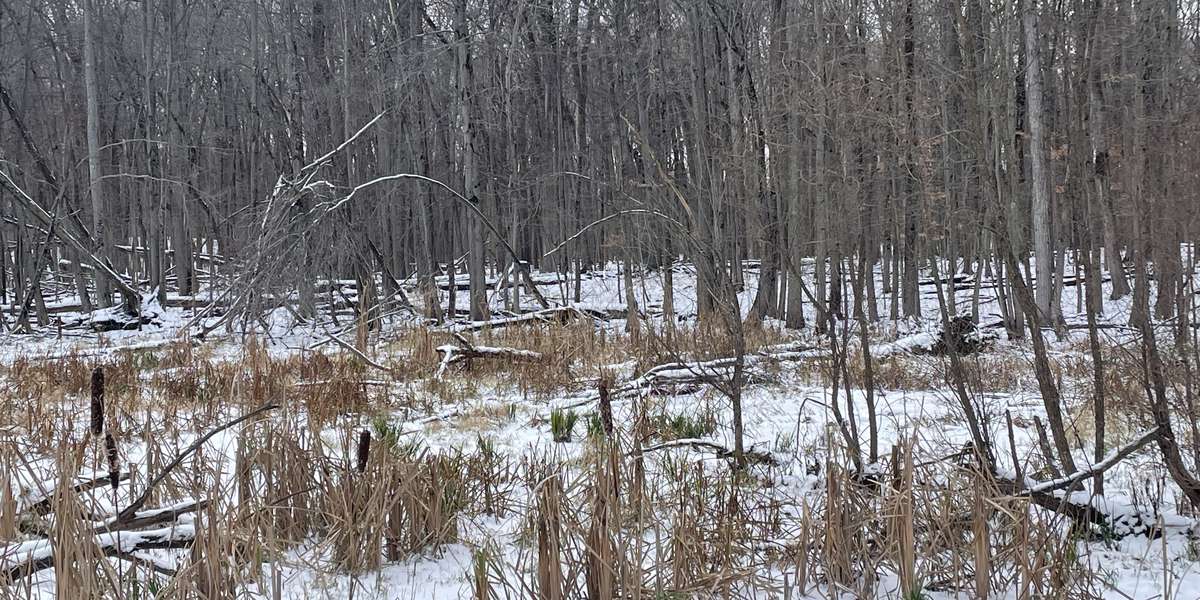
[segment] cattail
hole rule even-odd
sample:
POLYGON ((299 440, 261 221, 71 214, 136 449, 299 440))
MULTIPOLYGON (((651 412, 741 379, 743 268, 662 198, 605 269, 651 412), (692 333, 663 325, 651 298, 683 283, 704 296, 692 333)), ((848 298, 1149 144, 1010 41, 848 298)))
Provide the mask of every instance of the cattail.
POLYGON ((371 440, 371 435, 369 431, 364 429, 360 434, 357 449, 357 472, 362 473, 365 471, 369 457, 371 440))
POLYGON ((554 475, 544 481, 538 494, 536 519, 537 533, 537 578, 542 600, 563 600, 564 596, 563 590, 565 582, 562 561, 562 546, 560 522, 562 516, 560 503, 561 483, 558 475, 554 475))
POLYGON ((111 433, 107 433, 104 439, 106 453, 109 469, 110 486, 115 490, 119 486, 120 476, 117 447, 115 440, 111 433))
POLYGON ((103 433, 104 425, 104 397, 105 379, 104 372, 102 367, 97 367, 92 371, 91 382, 90 428, 92 436, 98 436, 103 433))
POLYGON ((602 425, 606 438, 611 439, 613 434, 613 420, 610 395, 609 390, 609 378, 606 376, 602 376, 599 381, 598 389, 599 399, 599 410, 602 425))
POLYGON ((989 526, 987 517, 988 511, 981 490, 981 486, 977 485, 974 491, 974 504, 972 514, 973 549, 975 570, 975 597, 984 598, 990 596, 992 573, 989 539, 990 541, 989 526))

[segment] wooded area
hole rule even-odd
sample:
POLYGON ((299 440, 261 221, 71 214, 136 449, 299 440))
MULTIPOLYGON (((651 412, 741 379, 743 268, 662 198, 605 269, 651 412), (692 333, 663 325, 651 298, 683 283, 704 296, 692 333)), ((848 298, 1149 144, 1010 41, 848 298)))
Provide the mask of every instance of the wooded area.
MULTIPOLYGON (((905 0, 901 1, 425 0, 3 0, 0 4, 0 207, 0 297, 9 308, 5 321, 49 323, 58 298, 69 296, 84 312, 121 302, 131 312, 154 289, 162 301, 210 300, 251 321, 262 307, 292 304, 299 317, 314 317, 315 297, 353 279, 359 309, 411 304, 399 285, 411 277, 422 291, 418 309, 440 322, 465 275, 472 321, 487 318, 486 286, 521 277, 545 309, 529 268, 578 278, 610 260, 652 271, 681 259, 696 265, 700 319, 735 300, 748 264, 760 270, 750 319, 774 317, 803 328, 806 302, 823 316, 919 317, 923 275, 993 274, 1008 328, 1019 336, 1023 311, 1009 274, 1022 264, 1044 322, 1059 322, 1066 263, 1102 268, 1116 296, 1135 293, 1134 319, 1174 317, 1187 326, 1184 244, 1196 240, 1200 158, 1199 6, 1192 0, 905 0), (875 269, 890 302, 876 302, 875 269), (450 302, 438 301, 436 275, 449 292, 450 302), (813 277, 801 278, 801 264, 811 260, 813 277)), ((663 310, 671 317, 669 268, 663 310)))
POLYGON ((381 598, 502 597, 908 597, 1176 598, 1200 587, 1200 411, 1194 370, 1200 362, 1200 0, 0 0, 0 382, 5 392, 0 428, 0 588, 18 596, 169 598, 264 597, 362 597, 370 578, 381 598))

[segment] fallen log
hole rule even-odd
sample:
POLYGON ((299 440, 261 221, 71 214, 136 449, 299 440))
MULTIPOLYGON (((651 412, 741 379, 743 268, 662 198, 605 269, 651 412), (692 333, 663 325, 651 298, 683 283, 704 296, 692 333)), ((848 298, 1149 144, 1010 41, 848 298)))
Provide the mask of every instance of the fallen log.
POLYGON ((539 310, 514 316, 507 316, 496 318, 486 321, 474 321, 463 323, 456 323, 449 326, 449 330, 456 333, 466 333, 480 331, 486 329, 498 329, 515 325, 550 323, 564 324, 573 319, 581 318, 596 321, 606 321, 616 318, 626 318, 626 309, 613 310, 579 305, 572 305, 539 310))
MULTIPOLYGON (((157 562, 154 558, 136 554, 149 550, 178 549, 190 547, 196 536, 194 522, 183 518, 208 506, 209 500, 186 500, 167 507, 143 509, 153 489, 188 457, 216 434, 279 406, 268 404, 224 423, 198 438, 149 481, 140 495, 114 515, 90 524, 92 534, 90 540, 105 556, 147 564, 160 573, 171 575, 175 571, 157 562), (148 529, 166 523, 170 526, 148 529)), ((52 543, 46 531, 37 539, 0 547, 0 583, 10 583, 37 572, 56 567, 52 543)), ((54 486, 40 486, 38 491, 24 494, 20 501, 21 510, 45 515, 53 511, 54 486)), ((113 473, 106 473, 77 478, 69 490, 77 493, 114 483, 113 473)), ((117 474, 115 481, 127 480, 128 474, 117 474)))
MULTIPOLYGON (((647 453, 661 450, 687 448, 698 451, 714 453, 718 458, 729 459, 734 459, 734 451, 712 441, 695 438, 684 438, 665 441, 636 450, 627 454, 627 456, 643 455, 647 453)), ((777 465, 777 460, 767 452, 758 450, 749 449, 744 452, 744 457, 748 462, 760 464, 777 465)))
MULTIPOLYGON (((675 385, 686 390, 686 386, 705 385, 729 380, 736 361, 734 357, 723 357, 704 361, 682 361, 659 364, 647 370, 637 377, 611 389, 610 394, 613 399, 653 391, 662 392, 675 385)), ((770 346, 745 354, 744 365, 749 382, 768 380, 767 366, 789 362, 798 362, 829 357, 829 348, 792 342, 770 346)), ((871 347, 871 356, 876 359, 896 355, 928 353, 939 342, 939 335, 931 332, 923 332, 871 347)), ((598 401, 599 397, 594 390, 584 395, 568 398, 554 404, 552 408, 560 410, 576 408, 598 401)), ((981 323, 978 328, 992 328, 996 323, 981 323)))
POLYGON ((1106 538, 1115 539, 1144 534, 1152 539, 1162 535, 1163 531, 1155 517, 1132 511, 1114 513, 1104 510, 1090 502, 1084 502, 1061 493, 1034 491, 1020 487, 1010 478, 997 476, 996 481, 999 491, 1018 497, 1027 497, 1031 503, 1055 514, 1059 514, 1067 518, 1073 526, 1083 531, 1093 531, 1098 528, 1106 538))
MULTIPOLYGON (((50 512, 52 500, 56 490, 53 483, 48 483, 44 487, 40 486, 36 489, 25 491, 18 499, 18 512, 26 512, 38 515, 44 515, 50 512)), ((83 493, 101 487, 111 485, 112 481, 111 473, 106 471, 102 473, 97 472, 76 478, 71 488, 72 493, 83 493)), ((127 471, 117 475, 118 482, 128 480, 130 475, 127 471)))
MULTIPOLYGON (((648 369, 638 376, 609 390, 610 399, 641 395, 649 392, 678 394, 694 391, 700 386, 729 381, 737 360, 731 356, 704 361, 683 361, 659 364, 648 369)), ((819 347, 798 345, 789 343, 771 346, 744 356, 744 366, 747 384, 770 380, 765 366, 786 362, 795 362, 828 356, 828 351, 819 347)), ((598 392, 590 391, 586 395, 570 398, 555 404, 552 409, 563 410, 581 407, 600 400, 598 392)))
MULTIPOLYGON (((344 383, 344 380, 332 379, 320 379, 318 380, 308 380, 298 381, 291 384, 294 387, 304 388, 313 387, 318 387, 344 383)), ((389 387, 393 386, 404 385, 403 383, 399 382, 380 380, 363 380, 354 382, 358 385, 377 387, 389 387)))
MULTIPOLYGON (((114 346, 95 349, 72 349, 64 351, 50 352, 43 354, 35 354, 25 357, 29 360, 46 361, 89 358, 104 358, 124 352, 134 353, 147 352, 152 352, 184 344, 188 344, 195 348, 201 344, 198 339, 176 338, 170 339, 141 342, 120 346, 114 346)), ((208 338, 212 340, 218 338, 208 338)))
POLYGON ((86 319, 87 324, 93 332, 100 333, 115 331, 135 331, 141 329, 145 325, 161 326, 156 314, 144 312, 138 315, 129 315, 119 308, 115 307, 93 311, 86 319))
POLYGON ((1070 488, 1087 479, 1103 473, 1159 436, 1160 430, 1156 427, 1143 433, 1130 443, 1111 451, 1100 461, 1071 475, 1030 486, 1029 491, 1033 493, 1047 493, 1057 490, 1070 488))
MULTIPOLYGON (((949 285, 953 284, 954 291, 972 291, 976 285, 976 276, 959 273, 950 278, 944 277, 938 279, 932 278, 921 278, 918 284, 920 288, 932 287, 936 285, 945 286, 949 290, 949 285)), ((1081 280, 1086 282, 1086 276, 1078 277, 1072 274, 1063 274, 1062 281, 1062 286, 1076 286, 1081 280)), ((985 278, 978 282, 979 289, 995 289, 997 286, 995 278, 985 278)), ((1111 277, 1106 275, 1100 279, 1103 284, 1111 281, 1111 277)), ((922 294, 932 294, 936 291, 922 290, 922 294)), ((1132 269, 1125 269, 1131 273, 1132 269)))
POLYGON ((138 515, 155 487, 161 482, 190 455, 196 451, 215 435, 223 431, 271 410, 279 408, 279 404, 267 404, 225 423, 210 431, 193 442, 147 484, 141 495, 116 515, 114 524, 121 525, 128 523, 138 515))
POLYGON ((1157 519, 1134 511, 1114 513, 1095 505, 1089 495, 1086 500, 1074 497, 1070 492, 1072 488, 1089 479, 1105 472, 1158 437, 1160 432, 1157 428, 1153 428, 1140 435, 1131 442, 1111 451, 1100 461, 1075 473, 1043 482, 1038 482, 1028 478, 1019 481, 1011 475, 999 473, 992 475, 998 488, 1003 493, 1018 497, 1027 497, 1033 504, 1066 517, 1076 526, 1088 530, 1093 527, 1099 528, 1106 536, 1119 538, 1134 535, 1144 535, 1155 537, 1163 533, 1157 519))
POLYGON ((442 354, 442 359, 434 375, 435 379, 441 380, 447 370, 451 365, 478 359, 504 359, 521 362, 540 362, 545 360, 545 356, 541 353, 535 351, 504 347, 497 347, 474 345, 459 333, 453 333, 458 344, 448 344, 437 347, 436 351, 442 354))
POLYGON ((93 533, 97 535, 119 531, 141 529, 178 521, 182 515, 195 513, 207 507, 210 502, 206 499, 200 500, 188 500, 166 507, 139 511, 123 521, 119 520, 117 516, 113 516, 93 526, 93 533))
MULTIPOLYGON (((559 277, 542 274, 534 274, 531 279, 534 285, 544 287, 558 286, 570 282, 559 277)), ((504 277, 488 277, 485 281, 485 289, 490 290, 497 290, 504 285, 505 281, 504 277)), ((448 277, 440 276, 435 278, 435 283, 439 290, 444 291, 448 291, 451 287, 448 277)), ((456 291, 469 291, 470 287, 469 281, 456 280, 453 285, 456 291)), ((521 285, 528 285, 523 281, 521 285)))
MULTIPOLYGON (((92 540, 105 556, 121 558, 134 552, 150 550, 179 549, 190 547, 196 536, 195 526, 191 523, 178 523, 168 527, 150 530, 134 531, 125 530, 97 535, 92 540)), ((15 544, 0 548, 0 561, 3 565, 3 582, 10 583, 43 570, 55 568, 55 560, 51 539, 39 539, 15 544)))

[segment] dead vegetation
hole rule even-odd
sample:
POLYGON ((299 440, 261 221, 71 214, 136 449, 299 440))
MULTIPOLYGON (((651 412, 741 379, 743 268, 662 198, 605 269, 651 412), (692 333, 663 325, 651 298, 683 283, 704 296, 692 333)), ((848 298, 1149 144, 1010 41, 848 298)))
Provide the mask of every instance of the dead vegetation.
MULTIPOLYGON (((584 408, 574 432, 580 453, 539 452, 516 457, 496 452, 491 432, 516 418, 516 406, 472 400, 482 384, 535 397, 590 390, 603 380, 605 402, 622 401, 624 381, 658 371, 644 366, 657 360, 719 360, 721 339, 701 332, 678 333, 672 350, 589 325, 561 326, 522 325, 472 334, 467 344, 536 352, 540 360, 473 360, 453 365, 456 377, 437 383, 439 335, 426 329, 402 332, 371 356, 389 368, 381 373, 350 353, 273 356, 254 339, 237 355, 221 357, 189 344, 104 358, 18 359, 6 368, 0 459, 8 485, 0 496, 0 535, 12 595, 29 594, 38 570, 57 565, 54 584, 61 597, 134 597, 154 589, 155 598, 225 598, 248 586, 279 590, 276 566, 293 565, 351 577, 465 544, 474 556, 466 576, 476 598, 685 597, 700 593, 737 598, 756 592, 785 598, 838 590, 861 598, 887 592, 915 599, 935 590, 982 596, 1015 589, 1021 597, 1098 597, 1106 587, 1104 575, 1071 559, 1084 541, 1115 532, 1081 525, 1079 519, 959 458, 928 460, 934 449, 915 430, 885 452, 868 476, 849 467, 840 438, 832 434, 802 462, 781 461, 759 448, 743 472, 705 458, 730 454, 711 439, 722 428, 718 395, 686 411, 672 410, 658 388, 632 398, 633 417, 619 422, 584 408), (424 449, 406 426, 439 424, 476 434, 476 443, 459 449, 424 449), (90 540, 106 522, 136 523, 137 540, 90 540), (196 445, 198 436, 274 403, 275 413, 236 424, 209 444, 196 445), (520 526, 505 538, 480 537, 480 522, 517 517, 520 526), (39 535, 53 551, 35 569, 16 557, 39 535), (56 477, 55 492, 31 502, 36 475, 56 477), (105 390, 98 405, 90 388, 95 367, 102 369, 105 390), (95 471, 94 484, 72 478, 95 471), (97 437, 96 410, 106 436, 97 437), (183 461, 171 459, 195 445, 183 461)), ((896 353, 875 362, 875 385, 890 390, 941 388, 947 376, 942 358, 896 353)), ((976 393, 1026 391, 1034 386, 1020 357, 986 354, 963 362, 976 393)), ((1117 426, 1145 409, 1145 390, 1128 384, 1133 366, 1116 360, 1107 379, 1111 444, 1124 445, 1138 428, 1117 426)), ((830 365, 820 356, 786 363, 789 378, 820 382, 830 365)), ((751 352, 779 351, 777 335, 765 329, 752 334, 751 352)), ((1065 357, 1053 369, 1064 380, 1077 381, 1082 368, 1065 357)), ((1086 436, 1086 401, 1070 420, 1086 436)), ((849 378, 861 377, 861 358, 850 359, 849 378)), ((1086 384, 1071 393, 1087 397, 1086 384)))

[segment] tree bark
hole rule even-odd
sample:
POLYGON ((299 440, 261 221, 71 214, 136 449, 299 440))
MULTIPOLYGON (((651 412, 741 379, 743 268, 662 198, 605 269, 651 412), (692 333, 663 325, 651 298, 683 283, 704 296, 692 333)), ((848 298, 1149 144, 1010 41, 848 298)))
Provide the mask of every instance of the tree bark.
POLYGON ((1039 321, 1043 323, 1052 323, 1055 315, 1051 305, 1054 297, 1054 256, 1051 244, 1050 217, 1051 213, 1046 148, 1047 141, 1044 128, 1042 72, 1040 56, 1039 17, 1036 0, 1022 0, 1022 16, 1027 70, 1024 77, 1027 99, 1027 114, 1029 130, 1029 154, 1031 166, 1031 193, 1034 252, 1036 273, 1035 292, 1039 321))

